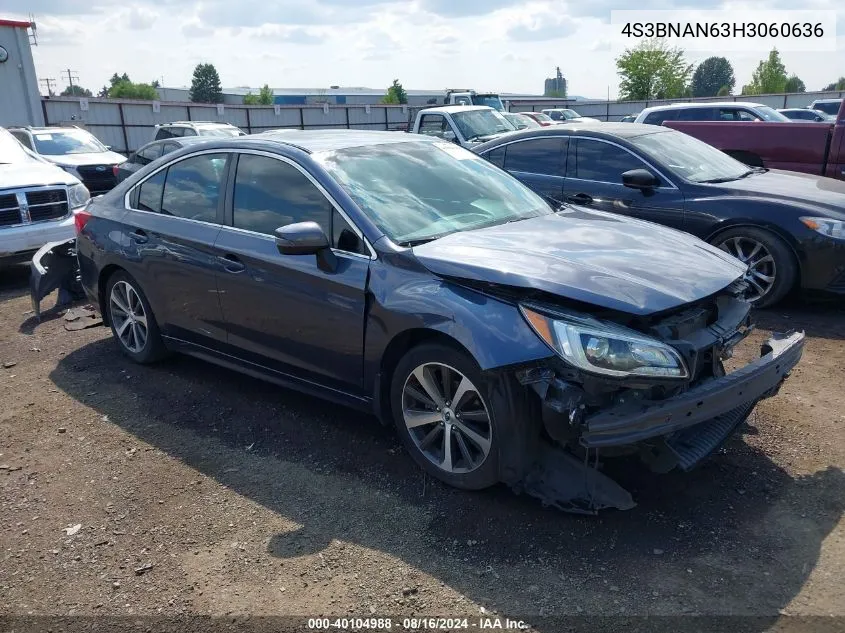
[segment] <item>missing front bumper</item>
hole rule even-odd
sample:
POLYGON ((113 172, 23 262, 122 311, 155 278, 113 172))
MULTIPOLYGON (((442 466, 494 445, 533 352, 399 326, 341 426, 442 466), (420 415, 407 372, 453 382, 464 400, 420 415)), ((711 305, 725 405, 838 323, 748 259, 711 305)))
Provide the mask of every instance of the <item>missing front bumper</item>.
POLYGON ((725 376, 708 380, 678 396, 647 404, 620 405, 585 418, 585 427, 579 442, 588 449, 634 444, 652 438, 669 435, 715 419, 750 405, 749 412, 757 401, 773 396, 802 356, 805 336, 803 331, 784 335, 775 335, 762 346, 759 359, 725 376))

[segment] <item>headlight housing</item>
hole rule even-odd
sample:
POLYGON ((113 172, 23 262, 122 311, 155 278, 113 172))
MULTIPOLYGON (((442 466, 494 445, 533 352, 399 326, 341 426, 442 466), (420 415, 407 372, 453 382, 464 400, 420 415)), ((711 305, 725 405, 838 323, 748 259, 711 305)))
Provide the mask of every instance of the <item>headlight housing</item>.
POLYGON ((75 210, 87 205, 91 198, 89 191, 83 184, 80 183, 68 186, 68 201, 70 210, 75 210))
POLYGON ((642 377, 684 379, 690 375, 682 356, 671 346, 618 325, 599 321, 591 318, 544 314, 521 304, 520 310, 532 328, 559 356, 572 365, 587 372, 618 377, 642 377))
POLYGON ((845 240, 845 221, 837 220, 824 217, 800 217, 801 222, 811 229, 825 236, 837 239, 845 240))

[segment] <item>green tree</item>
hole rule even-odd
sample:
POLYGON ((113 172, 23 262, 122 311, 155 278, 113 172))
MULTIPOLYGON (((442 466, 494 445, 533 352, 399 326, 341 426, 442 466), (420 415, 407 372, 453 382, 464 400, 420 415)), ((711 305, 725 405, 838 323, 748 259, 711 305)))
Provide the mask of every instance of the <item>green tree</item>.
POLYGON ((111 87, 108 92, 108 97, 113 98, 145 100, 157 100, 159 97, 158 93, 152 85, 145 83, 136 83, 121 80, 111 87))
POLYGON ((266 84, 259 90, 259 94, 255 94, 250 91, 244 96, 243 101, 244 105, 272 105, 274 102, 273 90, 266 84))
POLYGON ((223 98, 222 89, 219 75, 213 64, 209 63, 200 63, 195 68, 193 73, 192 84, 190 90, 190 99, 193 102, 206 103, 223 103, 223 98))
POLYGON ((621 100, 641 100, 675 98, 683 96, 687 90, 687 85, 692 74, 692 65, 687 63, 682 50, 668 47, 664 41, 655 39, 644 41, 634 49, 626 49, 624 53, 616 59, 617 73, 621 78, 619 88, 621 100))
POLYGON ((742 95, 750 95, 780 93, 786 92, 786 87, 788 79, 787 72, 777 49, 773 49, 765 60, 760 61, 757 68, 753 73, 751 83, 743 86, 742 95))
POLYGON ((151 84, 152 87, 157 89, 162 87, 159 81, 158 80, 154 80, 151 84))
POLYGON ((74 86, 69 86, 64 90, 62 91, 60 96, 87 97, 91 97, 93 96, 91 91, 82 87, 78 85, 72 85, 74 86))
POLYGON ((394 79, 391 86, 387 90, 382 102, 386 104, 407 104, 408 101, 406 92, 398 79, 394 79))
POLYGON ((109 87, 104 85, 99 91, 97 96, 101 98, 106 98, 108 97, 109 87))
POLYGON ((787 80, 785 87, 784 92, 791 93, 801 93, 806 92, 806 87, 803 81, 796 75, 792 74, 787 80))
POLYGON ((717 93, 717 96, 727 96, 731 95, 732 88, 726 85, 725 85, 721 87, 717 93))
POLYGON ((830 84, 822 89, 825 91, 838 91, 845 90, 845 77, 840 77, 837 81, 830 84))
POLYGON ((709 97, 718 95, 722 88, 727 88, 727 95, 734 88, 736 82, 733 68, 728 60, 724 57, 713 56, 706 59, 696 68, 691 81, 691 92, 693 97, 709 97))

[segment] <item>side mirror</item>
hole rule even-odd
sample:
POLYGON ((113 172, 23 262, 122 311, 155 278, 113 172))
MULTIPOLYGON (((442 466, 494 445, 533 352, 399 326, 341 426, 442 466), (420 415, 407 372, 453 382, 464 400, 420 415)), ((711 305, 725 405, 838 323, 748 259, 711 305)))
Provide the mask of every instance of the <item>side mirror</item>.
POLYGON ((275 230, 275 240, 278 251, 285 255, 305 255, 316 254, 323 250, 328 249, 330 245, 327 236, 321 227, 316 222, 308 221, 306 222, 294 223, 280 227, 275 230))
POLYGON ((622 181, 624 186, 637 189, 650 189, 659 185, 659 180, 649 171, 645 169, 636 169, 627 171, 622 174, 622 181))

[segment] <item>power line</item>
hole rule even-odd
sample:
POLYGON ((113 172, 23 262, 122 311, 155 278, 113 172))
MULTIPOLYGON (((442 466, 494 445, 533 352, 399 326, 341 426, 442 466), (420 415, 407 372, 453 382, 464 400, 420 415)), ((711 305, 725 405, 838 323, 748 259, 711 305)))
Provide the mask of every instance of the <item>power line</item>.
POLYGON ((53 78, 44 78, 39 80, 39 84, 45 85, 46 89, 48 95, 53 95, 54 91, 53 89, 56 84, 56 80, 53 78))

